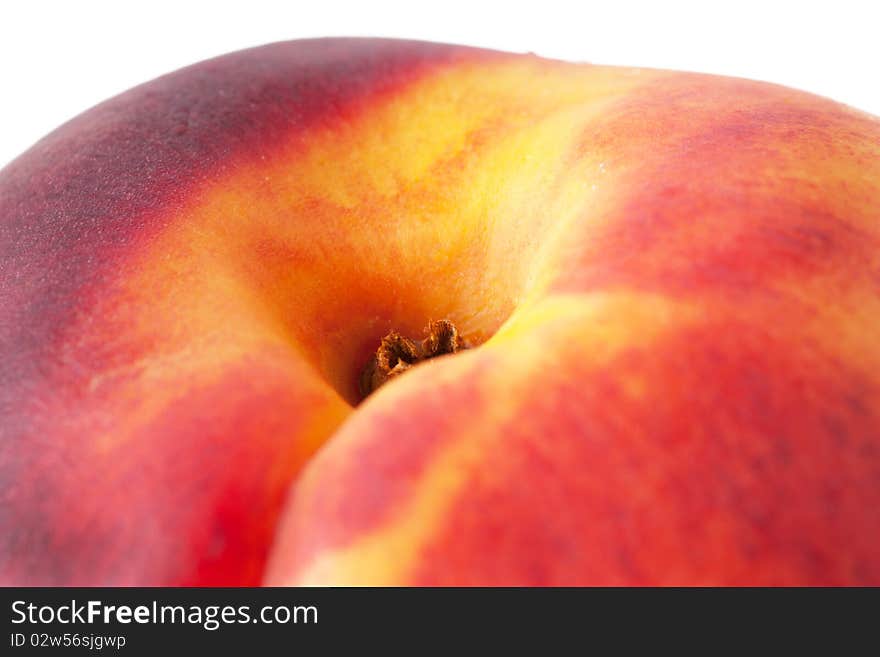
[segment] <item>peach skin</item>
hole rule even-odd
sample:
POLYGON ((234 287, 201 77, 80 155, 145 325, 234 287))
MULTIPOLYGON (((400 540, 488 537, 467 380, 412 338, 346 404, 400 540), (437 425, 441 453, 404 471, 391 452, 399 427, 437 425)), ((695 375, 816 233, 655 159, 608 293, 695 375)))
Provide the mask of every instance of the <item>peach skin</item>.
POLYGON ((829 100, 776 85, 698 74, 577 64, 456 46, 380 39, 319 39, 270 45, 210 60, 147 83, 96 107, 56 130, 0 172, 0 583, 19 585, 879 585, 880 563, 880 119, 829 100))

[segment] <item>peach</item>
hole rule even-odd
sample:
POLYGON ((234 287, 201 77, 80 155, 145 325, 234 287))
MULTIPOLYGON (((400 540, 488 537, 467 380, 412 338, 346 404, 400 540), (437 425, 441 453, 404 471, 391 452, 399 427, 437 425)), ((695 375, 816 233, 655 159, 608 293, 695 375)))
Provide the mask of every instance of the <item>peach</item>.
POLYGON ((592 66, 461 47, 393 40, 329 39, 274 44, 204 62, 145 84, 94 108, 49 135, 0 173, 0 582, 19 585, 486 584, 880 584, 880 119, 823 98, 765 83, 668 71, 592 66), (383 337, 419 351, 392 376, 373 377, 383 337), (438 325, 457 336, 439 349, 438 325))

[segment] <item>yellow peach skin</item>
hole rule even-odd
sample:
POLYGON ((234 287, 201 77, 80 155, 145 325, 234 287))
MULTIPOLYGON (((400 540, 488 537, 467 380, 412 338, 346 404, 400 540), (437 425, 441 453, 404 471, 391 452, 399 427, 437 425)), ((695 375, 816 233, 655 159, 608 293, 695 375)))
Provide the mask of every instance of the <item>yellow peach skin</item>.
POLYGON ((0 173, 0 385, 0 581, 9 584, 374 584, 384 585, 711 584, 880 584, 880 120, 821 97, 769 84, 687 73, 593 66, 435 44, 357 39, 292 42, 234 54, 166 76, 97 107, 54 133, 0 173), (450 319, 475 348, 419 364, 361 401, 358 376, 383 336, 393 330, 416 339, 434 319, 450 319))

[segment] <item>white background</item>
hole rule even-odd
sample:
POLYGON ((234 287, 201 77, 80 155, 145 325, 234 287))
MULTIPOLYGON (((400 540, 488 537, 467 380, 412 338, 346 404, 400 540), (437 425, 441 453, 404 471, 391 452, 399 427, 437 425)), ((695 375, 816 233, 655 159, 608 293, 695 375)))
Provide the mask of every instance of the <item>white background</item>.
POLYGON ((761 79, 813 91, 880 115, 880 16, 878 0, 837 0, 833 2, 709 2, 608 0, 593 2, 539 0, 498 2, 442 0, 398 2, 370 0, 344 2, 329 0, 270 2, 251 0, 201 2, 171 1, 0 0, 0 167, 8 162, 53 128, 96 103, 144 81, 202 59, 259 44, 293 38, 349 35, 417 38, 517 51, 532 51, 544 56, 598 63, 700 71, 761 79))

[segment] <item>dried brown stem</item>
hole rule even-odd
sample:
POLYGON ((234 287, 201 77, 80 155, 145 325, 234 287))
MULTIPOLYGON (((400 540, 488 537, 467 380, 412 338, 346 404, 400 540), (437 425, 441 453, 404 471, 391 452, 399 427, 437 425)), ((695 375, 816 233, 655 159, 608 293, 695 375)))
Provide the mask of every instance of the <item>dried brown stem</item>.
POLYGON ((447 354, 451 354, 469 347, 452 322, 448 320, 430 321, 427 330, 428 336, 419 343, 394 331, 383 337, 377 350, 363 370, 359 382, 361 397, 366 397, 388 381, 411 368, 419 362, 447 354))

